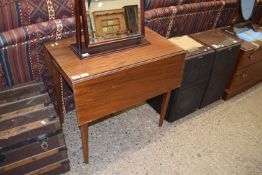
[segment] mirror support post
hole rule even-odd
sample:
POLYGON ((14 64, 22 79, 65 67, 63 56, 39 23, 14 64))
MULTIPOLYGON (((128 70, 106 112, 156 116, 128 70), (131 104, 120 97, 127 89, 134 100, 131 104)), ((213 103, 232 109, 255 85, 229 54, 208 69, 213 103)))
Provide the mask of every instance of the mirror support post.
POLYGON ((142 26, 140 27, 141 29, 141 33, 144 37, 145 35, 145 31, 144 20, 144 0, 141 0, 140 3, 140 10, 142 10, 143 12, 142 14, 140 11, 141 17, 140 16, 141 23, 140 25, 142 26))
POLYGON ((87 16, 86 14, 87 10, 86 12, 85 0, 81 0, 82 17, 83 26, 81 27, 83 27, 84 39, 85 48, 88 48, 89 42, 89 34, 87 20, 87 16))
POLYGON ((89 35, 87 23, 87 17, 85 13, 86 13, 85 0, 75 0, 75 9, 76 27, 76 40, 78 49, 81 50, 82 48, 82 40, 81 36, 82 30, 83 28, 84 40, 84 44, 85 48, 88 48, 89 42, 89 35))
POLYGON ((81 26, 80 11, 80 5, 79 0, 75 0, 75 15, 76 25, 75 23, 76 27, 76 37, 77 47, 80 51, 82 47, 81 42, 81 26))

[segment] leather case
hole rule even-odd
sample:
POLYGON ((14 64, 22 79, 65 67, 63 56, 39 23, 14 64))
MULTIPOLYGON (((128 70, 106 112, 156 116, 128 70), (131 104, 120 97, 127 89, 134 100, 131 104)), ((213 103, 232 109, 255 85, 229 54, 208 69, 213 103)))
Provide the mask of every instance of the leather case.
POLYGON ((200 107, 204 107, 220 99, 224 93, 225 89, 229 82, 231 78, 237 62, 237 57, 239 53, 240 47, 240 41, 230 37, 221 30, 217 28, 216 30, 212 30, 200 33, 192 34, 191 37, 215 49, 216 54, 212 71, 207 89, 202 101, 200 107))
MULTIPOLYGON (((214 50, 209 47, 205 45, 201 45, 198 49, 195 49, 191 52, 188 51, 186 57, 184 71, 182 80, 181 87, 172 91, 167 111, 166 120, 170 122, 174 122, 174 121, 183 117, 193 112, 199 108, 208 84, 210 77, 213 65, 215 58, 215 54, 214 50)), ((162 96, 157 97, 152 99, 148 101, 151 106, 159 113, 161 108, 162 96)))

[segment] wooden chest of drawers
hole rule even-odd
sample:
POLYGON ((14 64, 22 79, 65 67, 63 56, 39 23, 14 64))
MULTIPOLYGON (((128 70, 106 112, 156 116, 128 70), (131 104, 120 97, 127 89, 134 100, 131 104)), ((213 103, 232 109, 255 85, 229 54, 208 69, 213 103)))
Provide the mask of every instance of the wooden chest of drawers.
POLYGON ((232 97, 244 91, 258 83, 261 82, 262 78, 262 42, 260 41, 254 42, 256 43, 251 43, 244 41, 241 46, 241 49, 238 58, 238 62, 233 76, 227 88, 223 97, 224 100, 230 99, 232 97))

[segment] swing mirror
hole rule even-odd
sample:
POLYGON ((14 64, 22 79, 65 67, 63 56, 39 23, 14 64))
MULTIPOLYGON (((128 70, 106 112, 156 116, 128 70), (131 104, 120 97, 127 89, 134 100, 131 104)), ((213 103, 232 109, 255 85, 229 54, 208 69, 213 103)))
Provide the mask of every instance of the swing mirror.
POLYGON ((75 0, 76 32, 76 39, 77 43, 72 46, 73 51, 81 58, 91 57, 95 55, 102 54, 114 51, 133 47, 148 44, 144 37, 144 0, 75 0))
POLYGON ((140 0, 87 0, 86 2, 88 22, 89 34, 89 38, 90 44, 102 42, 108 40, 116 39, 131 36, 141 35, 140 21, 140 17, 139 13, 140 9, 140 0))

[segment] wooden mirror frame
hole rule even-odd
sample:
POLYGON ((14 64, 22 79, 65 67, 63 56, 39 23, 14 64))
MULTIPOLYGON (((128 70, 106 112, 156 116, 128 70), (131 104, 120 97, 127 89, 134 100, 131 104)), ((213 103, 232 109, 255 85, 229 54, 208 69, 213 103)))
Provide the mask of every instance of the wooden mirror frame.
POLYGON ((85 0, 75 0, 75 10, 76 32, 76 43, 71 45, 72 50, 77 54, 80 59, 88 58, 99 55, 113 52, 114 51, 118 51, 124 49, 145 45, 150 43, 144 38, 145 37, 144 14, 144 0, 140 0, 140 34, 135 35, 133 36, 129 36, 122 38, 110 39, 100 42, 91 44, 89 39, 88 22, 87 20, 85 0))

